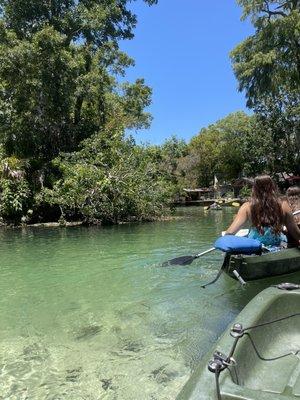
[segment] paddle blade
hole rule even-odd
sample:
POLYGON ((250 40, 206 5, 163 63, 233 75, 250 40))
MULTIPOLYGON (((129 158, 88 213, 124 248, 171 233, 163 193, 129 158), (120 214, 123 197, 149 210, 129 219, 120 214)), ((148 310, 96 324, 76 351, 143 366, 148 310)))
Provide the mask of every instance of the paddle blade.
POLYGON ((163 263, 162 266, 177 265, 188 265, 192 263, 196 257, 194 256, 182 256, 170 260, 163 263))

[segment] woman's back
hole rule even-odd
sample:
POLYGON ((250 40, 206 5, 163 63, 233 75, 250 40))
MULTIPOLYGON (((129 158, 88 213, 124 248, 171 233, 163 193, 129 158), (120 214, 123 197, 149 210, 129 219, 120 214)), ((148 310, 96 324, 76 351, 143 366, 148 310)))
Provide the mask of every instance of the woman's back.
POLYGON ((266 215, 261 209, 261 214, 257 215, 257 211, 254 207, 253 211, 253 204, 250 202, 245 203, 244 206, 248 215, 248 221, 250 221, 251 227, 250 226, 248 237, 258 240, 265 246, 280 246, 281 242, 286 241, 286 236, 282 232, 284 224, 286 209, 286 205, 278 200, 279 213, 277 210, 279 216, 277 220, 275 219, 271 219, 267 212, 266 215))
POLYGON ((254 182, 250 204, 250 216, 253 227, 254 227, 262 234, 266 227, 270 228, 273 234, 278 235, 282 230, 284 222, 284 213, 283 204, 280 199, 277 187, 273 180, 267 175, 256 177, 254 182))

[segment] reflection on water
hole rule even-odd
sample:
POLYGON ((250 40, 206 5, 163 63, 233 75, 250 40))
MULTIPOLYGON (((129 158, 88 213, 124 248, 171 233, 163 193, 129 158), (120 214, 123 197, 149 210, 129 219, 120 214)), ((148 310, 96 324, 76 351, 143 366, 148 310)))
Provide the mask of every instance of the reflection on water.
POLYGON ((214 277, 223 257, 217 252, 211 253, 188 266, 161 268, 161 262, 180 255, 196 253, 212 246, 214 240, 232 219, 232 210, 204 213, 202 208, 178 209, 179 218, 173 221, 102 228, 34 229, 0 230, 1 267, 0 296, 0 399, 21 400, 37 400, 82 399, 159 400, 174 399, 196 364, 227 325, 254 294, 262 288, 260 284, 254 284, 245 291, 227 277, 222 277, 216 285, 202 289, 201 284, 214 277))

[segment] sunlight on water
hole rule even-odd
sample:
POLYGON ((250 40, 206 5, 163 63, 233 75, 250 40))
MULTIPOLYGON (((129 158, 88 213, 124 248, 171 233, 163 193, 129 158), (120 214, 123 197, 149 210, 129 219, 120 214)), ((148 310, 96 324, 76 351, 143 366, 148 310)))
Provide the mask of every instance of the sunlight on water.
POLYGON ((36 228, 1 230, 0 333, 0 399, 18 400, 101 399, 138 400, 161 400, 174 399, 196 364, 227 325, 260 287, 254 286, 246 292, 227 277, 222 277, 218 283, 204 290, 200 285, 214 277, 223 257, 217 252, 211 253, 188 266, 161 267, 161 262, 180 255, 193 254, 211 247, 214 240, 232 219, 233 210, 204 213, 202 208, 178 209, 179 219, 166 222, 124 225, 105 228, 82 228, 46 229, 36 228))

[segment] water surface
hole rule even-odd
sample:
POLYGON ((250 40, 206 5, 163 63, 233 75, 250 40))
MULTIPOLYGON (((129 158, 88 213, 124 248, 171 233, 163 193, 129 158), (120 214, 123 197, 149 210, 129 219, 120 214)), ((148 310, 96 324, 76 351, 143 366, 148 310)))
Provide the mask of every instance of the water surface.
POLYGON ((4 229, 0 231, 1 269, 0 292, 0 399, 19 400, 101 400, 169 400, 174 399, 198 361, 246 303, 260 288, 255 284, 245 291, 235 282, 224 276, 214 285, 202 290, 201 284, 213 278, 222 260, 221 253, 213 252, 195 261, 189 266, 161 267, 160 262, 177 256, 197 253, 211 247, 214 240, 232 219, 234 211, 229 208, 222 211, 205 212, 200 208, 178 209, 179 220, 143 224, 133 224, 102 228, 98 227, 4 229))

